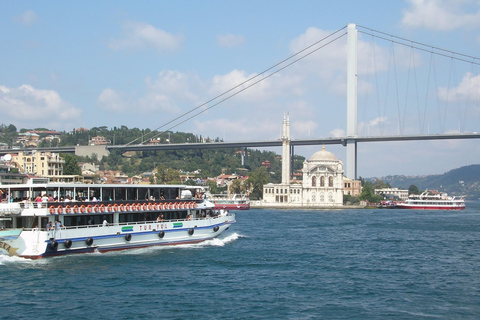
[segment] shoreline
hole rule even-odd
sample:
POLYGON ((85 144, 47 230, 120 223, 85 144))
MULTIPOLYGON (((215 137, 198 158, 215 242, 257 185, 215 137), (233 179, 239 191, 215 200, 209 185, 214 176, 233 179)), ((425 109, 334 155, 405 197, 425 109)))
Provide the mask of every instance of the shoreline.
POLYGON ((331 206, 324 206, 306 205, 302 205, 274 204, 268 203, 270 204, 261 204, 250 202, 250 209, 294 209, 299 210, 297 209, 316 210, 332 210, 355 209, 366 209, 366 206, 356 205, 331 206))

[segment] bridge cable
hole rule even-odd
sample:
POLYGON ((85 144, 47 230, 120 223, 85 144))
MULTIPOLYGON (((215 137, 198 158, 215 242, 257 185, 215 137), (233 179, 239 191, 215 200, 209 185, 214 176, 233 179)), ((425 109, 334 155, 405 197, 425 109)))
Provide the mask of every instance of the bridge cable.
MULTIPOLYGON (((333 36, 344 29, 348 26, 344 26, 325 37, 317 41, 296 53, 279 62, 268 68, 256 75, 246 80, 226 91, 190 110, 160 126, 152 131, 153 132, 166 126, 176 121, 197 110, 214 101, 260 76, 281 65, 317 45, 323 41, 333 36)), ((309 55, 315 52, 336 40, 346 34, 346 31, 345 33, 317 49, 305 55, 284 67, 280 69, 259 81, 253 83, 256 84, 263 80, 280 71, 288 67, 309 55)), ((176 125, 152 137, 151 139, 158 136, 163 133, 185 122, 184 120, 176 125)), ((196 114, 192 117, 190 117, 186 120, 189 120, 198 115, 212 108, 213 106, 208 108, 203 111, 196 114)), ((225 101, 239 93, 246 90, 244 89, 237 93, 232 95, 225 99, 221 100, 221 102, 225 101)), ((140 137, 126 144, 129 145, 136 141, 140 139, 140 137)), ((142 139, 141 145, 145 141, 142 139)), ((246 88, 249 88, 253 85, 250 85, 246 88)), ((214 106, 218 105, 220 103, 216 103, 214 106)))
POLYGON ((386 33, 360 25, 357 25, 357 27, 366 29, 376 33, 385 35, 391 37, 389 38, 381 37, 382 36, 372 34, 358 29, 359 32, 377 37, 387 41, 393 41, 399 44, 408 45, 404 43, 399 41, 397 41, 390 39, 395 38, 405 42, 419 45, 424 47, 431 48, 430 50, 424 49, 420 47, 414 46, 415 48, 423 51, 432 52, 439 55, 450 58, 452 54, 454 55, 464 57, 462 58, 456 58, 454 59, 466 62, 471 62, 475 64, 480 65, 480 58, 456 52, 449 50, 436 47, 419 42, 406 39, 401 37, 386 33), (445 52, 444 54, 431 50, 436 50, 438 51, 445 52), (472 59, 472 61, 466 59, 472 59), (450 55, 445 54, 449 53, 450 55))
MULTIPOLYGON (((212 105, 202 110, 180 122, 167 129, 162 132, 155 136, 157 136, 176 127, 177 126, 184 123, 201 114, 222 103, 239 94, 257 84, 269 78, 279 72, 289 67, 299 61, 314 53, 342 37, 348 33, 344 33, 322 46, 312 51, 297 59, 275 71, 271 73, 251 84, 232 94, 212 105)), ((191 113, 192 111, 198 109, 198 107, 185 114, 191 113)), ((174 121, 170 121, 168 124, 174 121)), ((165 123, 162 127, 166 125, 165 123)))

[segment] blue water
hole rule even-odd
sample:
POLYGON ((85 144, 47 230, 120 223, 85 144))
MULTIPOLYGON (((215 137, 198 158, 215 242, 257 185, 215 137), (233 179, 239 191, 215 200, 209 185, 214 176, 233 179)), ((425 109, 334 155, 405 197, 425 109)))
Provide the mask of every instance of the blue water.
POLYGON ((219 238, 202 244, 163 248, 152 248, 101 254, 87 254, 30 261, 11 257, 0 257, 1 308, 0 318, 13 319, 248 319, 480 319, 480 202, 470 202, 463 212, 375 210, 253 210, 237 213, 237 223, 219 238))

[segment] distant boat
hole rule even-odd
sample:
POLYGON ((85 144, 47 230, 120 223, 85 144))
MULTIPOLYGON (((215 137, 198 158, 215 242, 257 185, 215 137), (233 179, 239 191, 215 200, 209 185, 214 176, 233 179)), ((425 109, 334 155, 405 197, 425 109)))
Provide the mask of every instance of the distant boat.
POLYGON ((0 185, 9 197, 0 203, 0 254, 13 255, 32 259, 78 253, 102 252, 156 246, 196 243, 217 237, 235 223, 235 214, 228 212, 215 212, 213 202, 203 199, 196 199, 191 197, 190 187, 182 185, 70 184, 62 183, 44 184, 0 185))
POLYGON ((396 207, 400 209, 407 209, 430 210, 465 210, 465 202, 463 197, 455 197, 449 196, 445 193, 441 193, 437 191, 433 191, 425 190, 422 194, 418 195, 410 195, 406 201, 402 202, 397 202, 396 207))
POLYGON ((250 203, 249 196, 245 194, 237 194, 229 195, 219 194, 209 195, 208 199, 214 203, 214 210, 250 210, 250 203))

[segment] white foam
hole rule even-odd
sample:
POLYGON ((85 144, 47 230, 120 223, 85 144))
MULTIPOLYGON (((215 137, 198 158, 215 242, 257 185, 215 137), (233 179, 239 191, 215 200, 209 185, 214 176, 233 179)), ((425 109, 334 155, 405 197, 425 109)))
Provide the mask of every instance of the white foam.
POLYGON ((18 256, 0 255, 0 265, 15 264, 23 264, 25 265, 38 264, 41 259, 37 260, 28 259, 19 257, 18 256))

